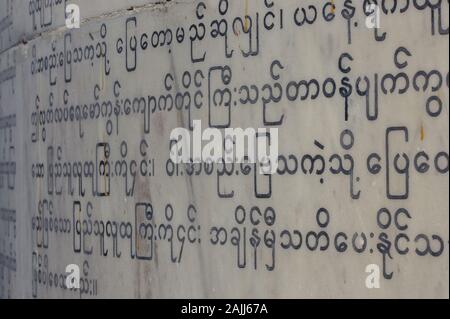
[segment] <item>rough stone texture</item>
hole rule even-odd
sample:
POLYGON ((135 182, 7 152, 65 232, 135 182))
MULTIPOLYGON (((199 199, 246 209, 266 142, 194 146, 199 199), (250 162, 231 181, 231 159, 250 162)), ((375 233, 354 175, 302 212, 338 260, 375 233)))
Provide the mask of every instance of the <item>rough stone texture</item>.
POLYGON ((24 2, 2 0, 0 7, 1 56, 0 62, 0 297, 65 298, 128 297, 144 298, 203 297, 288 297, 449 298, 449 208, 448 149, 449 145, 448 84, 448 1, 422 7, 414 0, 403 13, 401 0, 394 12, 382 13, 378 35, 366 25, 361 1, 274 1, 228 1, 188 1, 137 7, 151 1, 80 1, 83 28, 75 30, 64 29, 63 8, 55 7, 51 26, 36 29, 24 2), (194 119, 202 120, 202 127, 226 125, 233 128, 279 128, 279 171, 270 177, 257 174, 254 165, 215 165, 210 172, 207 166, 175 166, 169 161, 170 131, 177 127, 190 128, 194 119), (67 290, 61 285, 67 264, 80 265, 82 290, 67 290), (380 289, 366 288, 366 267, 372 263, 380 266, 380 289), (295 95, 295 83, 315 79, 321 88, 307 91, 303 85, 295 95), (294 16, 301 20, 302 7, 311 20, 317 8, 316 22, 297 25, 294 16), (393 90, 388 75, 407 77, 399 80, 393 90), (371 83, 367 109, 364 76, 371 83), (110 165, 110 176, 100 173, 103 162, 110 165), (12 31, 5 22, 12 6, 12 31), (231 97, 229 101, 219 99, 220 89, 231 97), (433 71, 431 80, 423 81, 422 73, 433 71), (318 156, 313 170, 308 159, 318 156), (263 219, 275 211, 277 220, 263 219), (213 31, 220 21, 222 34, 213 31), (326 22, 322 10, 333 20, 326 22), (27 43, 17 43, 25 35, 27 43), (407 173, 401 172, 407 160, 407 173))

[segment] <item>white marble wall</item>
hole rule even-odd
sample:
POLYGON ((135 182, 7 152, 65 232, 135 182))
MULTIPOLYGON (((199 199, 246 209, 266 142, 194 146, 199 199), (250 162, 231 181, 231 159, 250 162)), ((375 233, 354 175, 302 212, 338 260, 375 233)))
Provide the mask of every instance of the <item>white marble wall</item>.
MULTIPOLYGON (((70 4, 75 4, 80 8, 81 20, 85 22, 92 19, 102 19, 102 16, 115 14, 127 10, 134 11, 147 6, 151 6, 158 3, 166 2, 166 0, 97 0, 93 1, 87 0, 3 0, 0 4, 0 51, 3 51, 20 42, 29 40, 39 36, 43 33, 58 29, 65 26, 66 16, 66 6, 70 4)), ((179 3, 187 0, 182 0, 179 3)))
MULTIPOLYGON (((255 1, 181 1, 145 6, 149 1, 84 1, 79 1, 83 20, 81 29, 66 30, 61 15, 54 15, 51 27, 35 30, 23 2, 13 1, 14 32, 5 38, 3 29, 0 62, 0 206, 2 213, 0 220, 0 296, 16 298, 87 298, 110 297, 158 298, 248 298, 358 298, 448 298, 449 206, 448 150, 449 146, 448 83, 448 0, 421 8, 415 0, 403 13, 401 0, 393 13, 381 13, 379 33, 366 27, 362 1, 255 1), (225 124, 232 128, 278 128, 280 159, 277 174, 264 177, 238 164, 225 173, 221 164, 209 170, 172 165, 169 161, 170 132, 177 127, 189 128, 193 120, 201 120, 203 127, 225 124), (67 264, 78 264, 82 273, 82 290, 67 290, 61 285, 67 264), (368 289, 366 266, 376 264, 380 271, 380 288, 368 289), (311 85, 308 97, 304 86, 295 91, 301 80, 319 83, 318 93, 311 85), (103 159, 111 166, 109 178, 98 174, 103 159), (317 12, 316 22, 300 24, 303 7, 309 19, 317 12), (218 99, 219 89, 229 93, 230 101, 218 99), (390 75, 399 76, 396 88, 391 90, 390 75), (367 109, 365 76, 370 84, 367 109), (432 78, 425 84, 423 73, 432 72, 432 78), (310 159, 317 156, 314 169, 310 169, 310 159), (27 43, 16 43, 25 34, 27 43), (142 6, 128 11, 129 5, 142 6), (267 217, 276 214, 274 223, 267 217)), ((1 1, 0 21, 7 3, 1 1)))

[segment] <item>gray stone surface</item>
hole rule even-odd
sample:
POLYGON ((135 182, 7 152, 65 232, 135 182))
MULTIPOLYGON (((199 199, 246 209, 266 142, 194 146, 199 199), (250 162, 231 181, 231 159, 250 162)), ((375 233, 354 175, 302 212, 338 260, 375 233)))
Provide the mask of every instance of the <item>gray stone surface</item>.
MULTIPOLYGON (((75 0, 3 0, 0 4, 0 51, 3 51, 20 42, 29 40, 39 36, 42 33, 57 29, 65 26, 66 16, 66 6, 69 4, 75 4, 80 8, 81 20, 85 22, 91 19, 98 19, 106 15, 113 15, 121 11, 126 10, 133 11, 143 7, 165 2, 166 0, 75 0)), ((180 0, 177 2, 182 2, 187 0, 180 0)))
MULTIPOLYGON (((361 1, 274 1, 215 1, 174 2, 125 10, 132 4, 142 4, 149 1, 110 1, 107 9, 102 1, 80 2, 85 19, 80 29, 67 30, 57 15, 48 29, 35 30, 23 3, 13 2, 14 14, 14 31, 8 39, 1 21, 2 50, 0 64, 0 296, 7 298, 87 298, 112 297, 159 298, 193 297, 343 298, 449 298, 449 228, 448 1, 422 7, 414 0, 403 13, 401 3, 393 12, 381 13, 380 30, 367 29, 361 1), (256 165, 213 165, 175 165, 169 161, 170 133, 176 127, 190 128, 195 120, 202 120, 202 127, 226 125, 232 128, 279 128, 279 171, 270 177, 256 173, 256 165), (81 289, 69 290, 62 284, 68 264, 77 264, 81 271, 81 289), (380 287, 371 289, 366 286, 368 265, 380 267, 380 287), (317 11, 316 21, 301 24, 302 12, 312 19, 317 11), (26 43, 13 44, 23 35, 30 35, 26 43), (101 174, 104 163, 110 167, 109 174, 101 174), (309 92, 301 84, 313 80, 309 92), (389 78, 399 76, 395 89, 389 78), (366 79, 371 92, 365 97, 366 79), (220 100, 220 91, 231 98, 220 100), (428 83, 421 75, 431 73, 428 83), (96 17, 107 11, 115 14, 96 17)), ((5 15, 3 10, 10 2, 1 1, 0 22, 5 15)))

